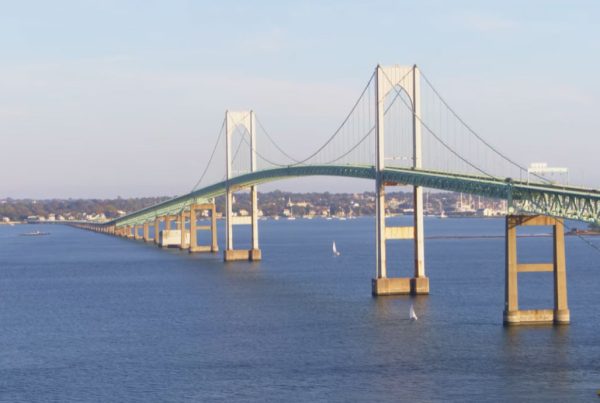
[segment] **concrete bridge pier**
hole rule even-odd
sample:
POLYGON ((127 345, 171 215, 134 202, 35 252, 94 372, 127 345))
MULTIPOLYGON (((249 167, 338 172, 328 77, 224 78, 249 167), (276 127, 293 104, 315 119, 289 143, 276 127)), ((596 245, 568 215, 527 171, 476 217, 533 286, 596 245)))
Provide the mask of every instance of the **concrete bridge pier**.
POLYGON ((262 259, 261 249, 259 248, 258 231, 258 222, 257 193, 256 186, 252 186, 250 192, 252 207, 252 211, 250 216, 233 216, 232 208, 233 200, 233 192, 228 190, 226 198, 226 248, 224 252, 224 261, 258 261, 262 259), (233 229, 234 225, 251 225, 251 249, 234 249, 233 234, 233 229))
POLYGON ((567 303, 566 269, 564 245, 564 226, 562 220, 547 216, 539 215, 508 215, 506 219, 505 270, 505 304, 503 319, 505 325, 534 324, 568 324, 570 320, 570 313, 567 303), (518 274, 523 272, 553 272, 554 284, 554 309, 519 310, 518 302, 518 274), (553 263, 518 263, 517 254, 517 230, 518 226, 553 226, 553 263))
POLYGON ((140 230, 142 226, 140 225, 134 225, 133 227, 134 235, 134 239, 136 240, 140 240, 143 238, 140 234, 140 230))
POLYGON ((238 217, 233 217, 233 194, 236 189, 228 183, 232 176, 232 159, 231 148, 232 136, 237 127, 241 127, 249 133, 250 141, 250 171, 255 172, 257 167, 256 162, 256 149, 255 116, 253 111, 242 111, 236 112, 226 111, 226 174, 227 178, 226 201, 226 245, 224 253, 224 261, 241 261, 245 260, 254 261, 259 261, 263 257, 259 247, 258 232, 258 216, 257 185, 250 186, 251 212, 250 216, 238 217), (237 224, 250 224, 252 233, 251 249, 247 250, 234 249, 233 236, 233 226, 237 224))
POLYGON ((191 234, 189 230, 186 229, 186 221, 190 213, 184 209, 183 209, 178 217, 177 226, 180 231, 180 243, 179 247, 182 251, 190 248, 190 238, 191 234))
POLYGON ((133 238, 132 227, 128 225, 124 228, 126 228, 126 237, 129 238, 133 238))
POLYGON ((377 66, 375 74, 376 100, 376 246, 376 277, 372 281, 372 292, 373 296, 401 294, 429 294, 429 279, 425 276, 424 253, 423 206, 423 198, 422 187, 415 186, 413 190, 414 214, 414 222, 412 227, 386 227, 385 214, 385 185, 399 185, 401 184, 387 182, 384 176, 385 164, 385 148, 384 125, 385 104, 386 98, 395 96, 398 87, 410 97, 413 107, 412 121, 413 131, 413 169, 421 169, 422 147, 420 113, 420 74, 416 65, 414 66, 393 66, 385 67, 377 66), (414 243, 414 274, 412 278, 391 278, 387 276, 386 240, 412 239, 414 243))
POLYGON ((166 237, 166 235, 172 228, 172 222, 174 217, 168 214, 164 216, 164 229, 159 234, 159 244, 162 248, 166 248, 170 245, 164 241, 166 237))
POLYGON ((372 281, 372 294, 376 296, 410 294, 417 295, 429 293, 429 279, 425 276, 424 263, 424 243, 422 226, 423 222, 422 197, 415 192, 414 226, 399 226, 395 227, 387 226, 385 220, 385 183, 378 187, 376 199, 376 218, 377 276, 372 281), (390 240, 414 240, 414 272, 413 277, 387 277, 387 247, 386 242, 390 240))
POLYGON ((158 216, 154 218, 154 243, 157 245, 159 245, 160 239, 160 222, 162 221, 162 217, 158 216))
POLYGON ((153 241, 153 238, 150 237, 149 232, 149 222, 144 222, 143 227, 143 238, 144 242, 148 243, 153 241))
POLYGON ((214 253, 218 252, 217 231, 216 208, 214 203, 207 203, 205 204, 194 204, 190 206, 190 240, 189 251, 190 253, 203 252, 210 252, 214 253), (211 245, 198 245, 197 238, 197 230, 206 230, 211 231, 211 245), (201 212, 203 211, 210 211, 210 216, 211 222, 209 226, 197 226, 197 212, 201 212))

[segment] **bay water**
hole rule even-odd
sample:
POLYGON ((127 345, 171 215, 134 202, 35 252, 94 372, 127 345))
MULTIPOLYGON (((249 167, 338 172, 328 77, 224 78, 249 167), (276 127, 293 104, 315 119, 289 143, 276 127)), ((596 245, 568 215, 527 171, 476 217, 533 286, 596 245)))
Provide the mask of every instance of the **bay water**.
MULTIPOLYGON (((0 402, 311 401, 595 401, 600 384, 600 254, 576 237, 566 237, 568 291, 571 325, 504 327, 501 320, 504 301, 504 219, 426 219, 426 270, 431 286, 430 296, 371 297, 371 280, 375 274, 374 218, 370 217, 349 220, 260 220, 261 262, 223 263, 222 254, 194 254, 58 225, 0 226, 0 402), (35 230, 51 232, 48 236, 27 237, 19 234, 35 230), (408 320, 411 304, 420 320, 408 320), (333 240, 342 255, 333 257, 333 240), (485 239, 454 236, 486 235, 485 239)), ((552 273, 524 273, 518 276, 521 309, 553 307, 552 273)), ((412 274, 413 249, 412 241, 389 241, 388 246, 388 276, 408 277, 412 274)), ((519 259, 523 262, 549 262, 552 256, 551 237, 519 238, 519 259)), ((236 227, 235 247, 249 248, 249 227, 236 227)), ((411 225, 411 216, 389 219, 391 225, 411 225)), ((219 245, 223 248, 223 222, 219 222, 219 245)), ((548 228, 534 228, 528 234, 549 232, 548 228)), ((589 241, 600 246, 600 238, 589 237, 589 241)), ((200 242, 208 242, 207 234, 200 233, 200 242)))

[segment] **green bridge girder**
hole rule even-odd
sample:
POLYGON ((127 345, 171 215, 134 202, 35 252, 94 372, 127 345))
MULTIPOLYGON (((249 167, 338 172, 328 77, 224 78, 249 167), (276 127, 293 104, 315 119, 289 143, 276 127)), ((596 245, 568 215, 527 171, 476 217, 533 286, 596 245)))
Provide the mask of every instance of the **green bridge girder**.
MULTIPOLYGON (((406 185, 421 186, 434 189, 458 192, 506 200, 509 202, 510 213, 521 213, 542 214, 562 218, 600 224, 600 191, 576 187, 515 181, 509 178, 502 179, 396 167, 387 167, 383 172, 383 179, 387 182, 394 182, 406 185)), ((229 186, 236 190, 263 183, 297 177, 314 176, 332 176, 371 179, 377 178, 374 166, 348 165, 308 165, 306 166, 293 166, 263 170, 238 176, 229 180, 229 186)), ((228 181, 223 181, 126 215, 102 224, 108 226, 138 225, 153 220, 158 216, 177 214, 184 208, 195 203, 204 203, 218 196, 225 194, 228 181)))

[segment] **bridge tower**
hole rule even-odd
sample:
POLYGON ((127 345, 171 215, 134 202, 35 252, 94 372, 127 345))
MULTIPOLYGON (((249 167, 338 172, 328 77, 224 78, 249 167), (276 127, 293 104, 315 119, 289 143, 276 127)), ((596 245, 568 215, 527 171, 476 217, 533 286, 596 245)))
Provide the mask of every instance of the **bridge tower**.
POLYGON ((255 115, 253 111, 226 111, 226 175, 227 179, 226 190, 226 247, 224 251, 224 261, 248 260, 253 261, 261 260, 261 250, 259 249, 258 230, 257 185, 250 186, 251 211, 250 217, 233 217, 233 193, 239 189, 229 183, 233 176, 232 165, 232 136, 237 127, 241 127, 249 134, 250 142, 250 171, 253 172, 257 170, 256 157, 256 128, 255 115), (234 249, 233 235, 233 226, 240 224, 250 224, 252 233, 251 238, 251 250, 246 250, 234 249))
POLYGON ((378 65, 375 72, 376 102, 376 249, 377 270, 376 277, 372 282, 372 295, 415 294, 429 294, 429 279, 425 276, 424 253, 423 208, 423 191, 421 186, 413 186, 414 214, 413 227, 386 227, 385 214, 385 186, 399 184, 387 182, 384 176, 385 162, 385 146, 384 125, 385 101, 387 96, 402 91, 408 96, 412 104, 413 160, 412 168, 419 169, 422 165, 422 145, 420 117, 420 74, 417 66, 400 66, 396 65, 384 67, 378 65), (414 273, 412 278, 391 278, 387 276, 386 241, 394 239, 414 239, 414 273))

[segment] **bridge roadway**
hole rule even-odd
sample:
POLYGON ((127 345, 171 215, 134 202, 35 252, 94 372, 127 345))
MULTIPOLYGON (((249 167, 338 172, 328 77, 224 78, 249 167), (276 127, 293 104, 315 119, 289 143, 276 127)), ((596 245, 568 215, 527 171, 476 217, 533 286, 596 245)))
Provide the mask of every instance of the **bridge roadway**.
MULTIPOLYGON (((539 214, 568 219, 600 224, 600 191, 589 189, 551 184, 529 183, 508 178, 504 179, 397 167, 386 167, 383 173, 384 182, 458 192, 506 200, 512 208, 511 213, 539 214)), ((234 190, 243 189, 253 185, 290 178, 312 176, 332 176, 369 179, 376 179, 376 171, 374 166, 348 165, 306 165, 269 169, 243 174, 229 180, 229 186, 234 190)), ((228 182, 222 181, 126 215, 102 224, 104 226, 140 225, 159 216, 178 213, 185 207, 194 203, 205 203, 209 200, 226 193, 228 182)))

